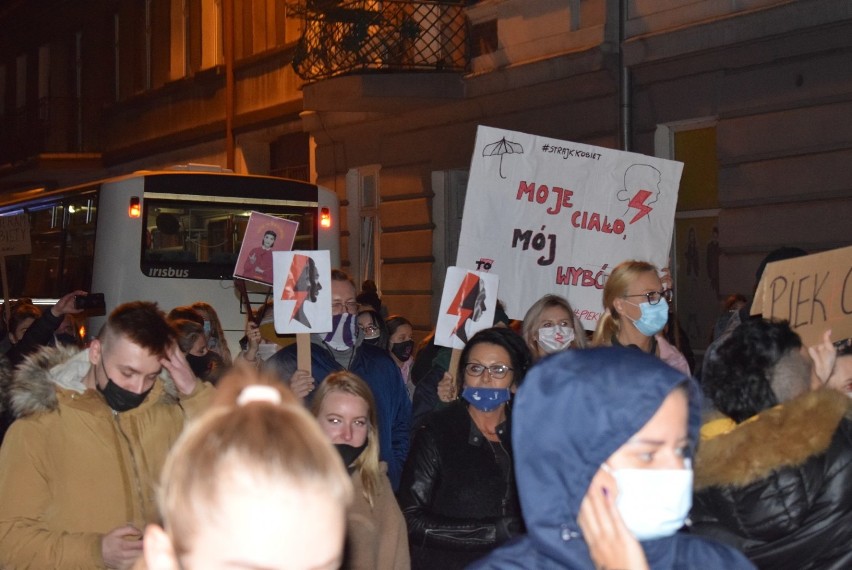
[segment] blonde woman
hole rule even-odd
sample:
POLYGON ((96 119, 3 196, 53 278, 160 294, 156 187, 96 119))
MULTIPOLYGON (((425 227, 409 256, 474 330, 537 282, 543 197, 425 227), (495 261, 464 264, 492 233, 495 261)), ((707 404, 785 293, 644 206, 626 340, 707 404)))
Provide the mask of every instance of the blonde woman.
POLYGON ((406 524, 386 475, 387 465, 379 461, 379 445, 374 398, 367 384, 354 373, 341 371, 329 375, 320 385, 313 400, 311 409, 318 421, 321 428, 337 449, 351 476, 354 490, 353 504, 349 512, 348 529, 348 558, 343 567, 350 569, 379 570, 409 570, 410 564, 406 524))
POLYGON ((522 334, 535 360, 539 359, 548 354, 552 354, 570 348, 585 348, 587 343, 585 333, 568 301, 561 296, 549 294, 542 297, 531 306, 524 317, 522 327, 522 334))
POLYGON ((285 568, 295 570, 333 570, 342 562, 345 531, 345 512, 353 491, 339 458, 311 416, 284 389, 259 383, 241 372, 224 378, 217 400, 228 399, 230 404, 215 406, 186 430, 172 449, 164 467, 158 499, 163 525, 148 525, 144 538, 144 559, 136 567, 151 570, 212 570, 230 568, 285 568))
POLYGON ((593 337, 593 346, 633 346, 647 353, 655 355, 674 368, 689 376, 690 372, 686 359, 680 351, 666 340, 663 334, 669 315, 669 303, 672 299, 672 290, 664 287, 656 267, 652 264, 643 261, 629 260, 621 263, 613 269, 606 282, 603 294, 604 311, 593 337))

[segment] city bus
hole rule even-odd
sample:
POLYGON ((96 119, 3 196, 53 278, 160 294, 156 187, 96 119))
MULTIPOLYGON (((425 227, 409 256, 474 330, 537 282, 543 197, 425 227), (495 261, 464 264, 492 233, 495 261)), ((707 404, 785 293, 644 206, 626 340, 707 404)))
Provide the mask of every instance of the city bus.
MULTIPOLYGON (((332 191, 310 183, 266 176, 239 175, 223 169, 188 166, 159 171, 144 171, 63 189, 30 191, 0 196, 0 216, 27 213, 30 224, 32 254, 6 257, 10 298, 29 297, 49 305, 66 293, 76 290, 104 293, 107 314, 120 303, 136 300, 156 301, 163 310, 204 300, 216 309, 231 345, 243 335, 247 310, 233 280, 234 269, 250 213, 255 211, 299 222, 293 250, 330 250, 332 266, 339 266, 338 198, 332 191)), ((249 283, 247 288, 252 304, 262 302, 271 287, 249 283)), ((89 318, 89 337, 97 333, 105 316, 89 318)))

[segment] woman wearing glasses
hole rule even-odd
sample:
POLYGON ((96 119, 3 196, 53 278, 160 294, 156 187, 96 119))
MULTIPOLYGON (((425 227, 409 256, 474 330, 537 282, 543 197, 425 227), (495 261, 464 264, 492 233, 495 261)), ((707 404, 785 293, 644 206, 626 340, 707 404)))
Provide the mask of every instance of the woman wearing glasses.
POLYGON ((400 487, 400 503, 407 521, 413 568, 450 570, 465 567, 521 531, 522 524, 514 478, 510 429, 510 399, 522 381, 531 361, 531 355, 523 339, 508 328, 489 328, 474 335, 462 350, 457 377, 462 379, 461 399, 433 414, 415 435, 400 487))
POLYGON ((603 294, 604 313, 598 323, 592 342, 593 346, 631 346, 658 357, 671 366, 687 375, 691 374, 687 360, 680 351, 666 340, 662 333, 669 319, 669 303, 672 299, 672 290, 664 287, 655 265, 642 261, 630 260, 621 263, 613 269, 606 282, 603 294))
POLYGON ((358 313, 357 319, 358 333, 362 337, 362 342, 376 346, 384 350, 388 350, 388 339, 389 335, 385 321, 377 311, 373 309, 361 309, 358 313))

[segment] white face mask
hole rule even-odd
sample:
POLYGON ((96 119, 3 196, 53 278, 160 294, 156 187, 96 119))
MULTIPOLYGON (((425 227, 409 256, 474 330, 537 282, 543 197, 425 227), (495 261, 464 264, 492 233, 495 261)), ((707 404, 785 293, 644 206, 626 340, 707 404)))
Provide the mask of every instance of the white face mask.
POLYGON ((263 362, 273 355, 281 348, 278 344, 274 343, 262 343, 258 345, 257 357, 259 357, 263 362))
POLYGON ((601 466, 604 470, 610 472, 616 480, 618 491, 616 505, 625 524, 638 540, 643 541, 666 537, 674 534, 685 524, 692 502, 693 472, 688 463, 685 469, 611 469, 606 465, 601 466))
POLYGON ((575 338, 575 334, 573 328, 567 326, 557 325, 549 327, 543 327, 538 330, 538 345, 545 354, 552 354, 566 349, 575 338))

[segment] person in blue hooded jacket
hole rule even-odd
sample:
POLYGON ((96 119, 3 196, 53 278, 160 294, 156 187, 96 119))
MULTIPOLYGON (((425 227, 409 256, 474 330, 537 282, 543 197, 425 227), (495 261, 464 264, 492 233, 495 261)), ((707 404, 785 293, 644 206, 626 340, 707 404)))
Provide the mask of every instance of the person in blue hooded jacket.
POLYGON ((625 570, 704 568, 735 570, 754 567, 740 552, 710 540, 680 532, 691 506, 692 486, 691 455, 700 425, 698 393, 691 379, 650 355, 619 346, 566 352, 549 357, 531 369, 515 400, 513 441, 518 488, 527 534, 505 545, 468 568, 477 569, 616 569, 625 570))

